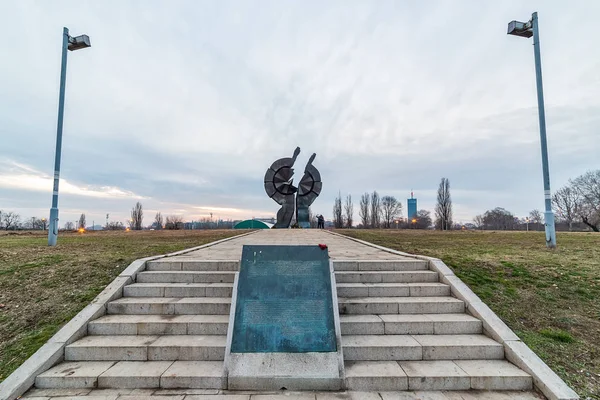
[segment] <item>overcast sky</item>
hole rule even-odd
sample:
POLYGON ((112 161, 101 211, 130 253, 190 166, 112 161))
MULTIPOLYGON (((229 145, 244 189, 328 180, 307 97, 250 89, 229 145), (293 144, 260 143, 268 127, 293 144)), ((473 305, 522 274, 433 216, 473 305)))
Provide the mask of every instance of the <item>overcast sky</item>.
POLYGON ((302 149, 296 168, 295 183, 312 152, 325 184, 312 210, 331 218, 334 196, 352 194, 356 206, 361 193, 374 191, 401 199, 405 209, 412 188, 421 208, 433 210, 438 182, 443 177, 450 178, 455 220, 467 222, 475 215, 499 205, 522 217, 531 210, 544 208, 532 40, 505 35, 509 20, 527 21, 535 10, 539 16, 552 190, 587 170, 600 168, 600 23, 600 1, 301 1, 48 1, 0 0, 0 210, 17 212, 24 217, 49 217, 56 131, 62 26, 68 26, 72 35, 89 34, 92 48, 69 53, 59 208, 61 225, 85 212, 88 222, 104 223, 107 212, 112 220, 125 221, 134 202, 141 201, 146 211, 145 224, 150 224, 157 210, 191 220, 209 216, 238 219, 274 216, 279 206, 265 195, 262 181, 265 171, 276 158, 290 157, 296 145, 302 149))

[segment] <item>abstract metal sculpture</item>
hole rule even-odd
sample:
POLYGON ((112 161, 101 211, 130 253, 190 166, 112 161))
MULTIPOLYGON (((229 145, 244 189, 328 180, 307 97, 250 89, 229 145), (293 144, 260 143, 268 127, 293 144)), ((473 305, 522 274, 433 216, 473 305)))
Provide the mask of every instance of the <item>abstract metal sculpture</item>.
POLYGON ((310 228, 309 214, 308 209, 320 193, 322 188, 320 173, 312 164, 317 154, 311 156, 305 168, 304 173, 298 188, 293 186, 293 166, 300 152, 300 148, 296 147, 292 158, 282 158, 274 162, 266 172, 264 180, 264 185, 267 195, 282 206, 277 214, 277 222, 273 228, 288 228, 294 214, 294 209, 296 209, 296 218, 298 225, 302 228, 310 228), (296 198, 293 194, 298 193, 296 198))

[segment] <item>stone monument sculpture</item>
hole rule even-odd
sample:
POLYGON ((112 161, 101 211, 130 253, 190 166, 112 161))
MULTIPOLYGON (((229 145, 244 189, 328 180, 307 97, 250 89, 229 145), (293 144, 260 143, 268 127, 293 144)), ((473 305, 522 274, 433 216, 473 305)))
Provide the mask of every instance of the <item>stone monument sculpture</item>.
POLYGON ((313 164, 316 154, 313 153, 305 167, 304 174, 297 188, 293 184, 293 179, 294 169, 292 168, 300 152, 300 148, 297 146, 291 158, 283 158, 276 160, 266 172, 264 179, 264 185, 267 195, 282 206, 277 214, 277 221, 273 228, 289 228, 295 210, 298 225, 302 228, 310 228, 310 223, 308 209, 321 192, 322 186, 321 177, 319 172, 313 164))

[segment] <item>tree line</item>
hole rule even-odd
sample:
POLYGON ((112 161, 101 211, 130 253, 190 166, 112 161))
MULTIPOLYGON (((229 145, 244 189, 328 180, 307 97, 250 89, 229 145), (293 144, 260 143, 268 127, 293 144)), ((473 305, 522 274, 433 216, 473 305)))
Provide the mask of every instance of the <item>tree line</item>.
MULTIPOLYGON (((382 198, 376 190, 371 193, 365 193, 361 195, 359 206, 359 214, 360 222, 358 227, 365 228, 390 228, 396 219, 402 216, 402 204, 393 196, 383 196, 382 198)), ((354 226, 354 207, 351 194, 347 195, 344 202, 342 202, 341 192, 334 201, 333 214, 333 223, 336 228, 350 228, 354 226)))
MULTIPOLYGON (((402 218, 403 205, 396 197, 387 195, 381 197, 376 190, 371 193, 366 192, 361 195, 358 208, 359 222, 356 227, 366 229, 412 228, 419 229, 429 229, 433 224, 430 211, 422 209, 417 211, 416 215, 412 216, 410 220, 402 218)), ((438 190, 437 204, 435 210, 435 225, 437 229, 448 230, 453 228, 452 219, 452 202, 450 192, 450 181, 446 178, 442 178, 438 190)), ((335 228, 350 228, 354 226, 354 220, 353 216, 354 210, 352 197, 349 193, 343 202, 340 191, 334 201, 333 212, 333 223, 335 228)))
MULTIPOLYGON (((131 210, 130 215, 130 219, 125 223, 118 221, 109 221, 109 214, 107 214, 106 222, 103 227, 104 230, 124 230, 128 228, 131 230, 141 230, 147 228, 159 230, 164 229, 178 230, 186 227, 182 216, 176 215, 171 215, 164 217, 160 211, 156 213, 152 224, 146 228, 143 224, 144 214, 142 203, 137 202, 131 210)), ((0 229, 5 230, 47 230, 49 224, 46 218, 33 217, 29 219, 22 219, 20 215, 12 211, 6 212, 0 210, 0 229)), ((86 214, 82 213, 76 222, 70 221, 65 222, 62 230, 71 231, 88 228, 86 214)), ((195 221, 197 224, 211 226, 208 220, 195 221)), ((232 227, 233 223, 229 223, 230 227, 232 227)))
MULTIPOLYGON (((552 196, 552 206, 555 216, 557 230, 583 230, 590 229, 596 232, 600 232, 600 170, 588 172, 574 179, 570 179, 568 184, 556 191, 552 196)), ((536 209, 531 211, 526 218, 518 218, 509 211, 499 206, 482 214, 476 216, 473 221, 473 226, 478 229, 491 230, 544 230, 544 218, 542 212, 536 209)))

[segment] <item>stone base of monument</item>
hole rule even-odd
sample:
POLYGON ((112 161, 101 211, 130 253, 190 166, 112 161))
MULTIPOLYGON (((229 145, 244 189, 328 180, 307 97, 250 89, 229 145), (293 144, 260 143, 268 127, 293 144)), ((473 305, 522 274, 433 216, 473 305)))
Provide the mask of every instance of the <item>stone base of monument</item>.
POLYGON ((343 390, 344 378, 344 365, 341 342, 341 333, 333 268, 326 249, 316 246, 244 246, 239 272, 235 278, 227 340, 224 368, 228 390, 343 390))
POLYGON ((259 353, 231 354, 227 364, 228 370, 228 390, 320 390, 324 391, 342 389, 343 379, 340 375, 338 353, 259 353))

